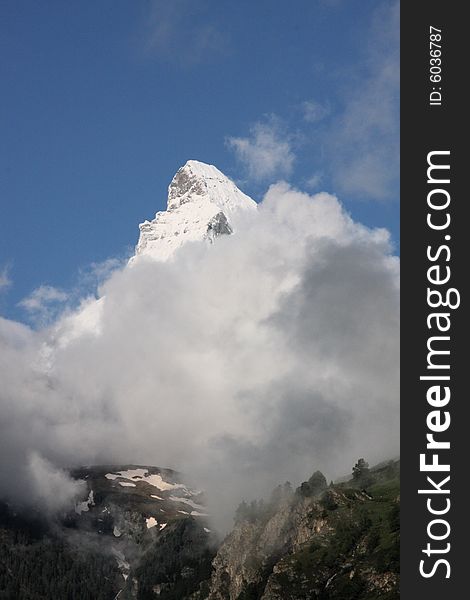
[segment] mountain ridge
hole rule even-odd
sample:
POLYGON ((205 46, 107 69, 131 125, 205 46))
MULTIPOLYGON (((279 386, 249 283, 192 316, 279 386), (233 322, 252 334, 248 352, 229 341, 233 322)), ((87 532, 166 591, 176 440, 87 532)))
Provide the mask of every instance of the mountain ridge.
POLYGON ((337 600, 397 600, 399 596, 399 461, 390 461, 372 469, 360 458, 349 482, 330 485, 319 471, 295 490, 287 483, 277 487, 268 500, 241 504, 236 512, 234 526, 222 542, 210 530, 204 517, 181 514, 178 503, 189 491, 173 470, 130 465, 101 465, 76 469, 71 474, 86 481, 96 494, 83 496, 88 510, 73 511, 49 525, 27 514, 21 515, 0 503, 0 598, 43 600, 72 597, 78 600, 337 600), (166 525, 163 529, 148 521, 150 512, 158 517, 162 508, 174 511, 165 513, 166 525), (159 476, 151 481, 160 488, 153 499, 148 477, 159 476))

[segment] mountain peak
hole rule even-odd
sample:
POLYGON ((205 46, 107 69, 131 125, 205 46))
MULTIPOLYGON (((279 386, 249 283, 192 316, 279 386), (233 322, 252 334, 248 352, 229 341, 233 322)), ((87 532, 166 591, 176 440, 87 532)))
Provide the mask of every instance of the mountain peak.
POLYGON ((146 221, 140 225, 140 237, 136 249, 136 256, 147 256, 160 261, 169 259, 183 244, 192 241, 205 241, 212 243, 218 235, 234 233, 239 215, 256 209, 256 203, 246 195, 226 176, 214 166, 195 160, 189 160, 177 172, 169 185, 168 194, 167 210, 158 212, 152 221, 146 221))
POLYGON ((169 186, 168 191, 168 210, 175 208, 195 198, 204 197, 211 199, 216 194, 211 194, 211 190, 222 185, 226 187, 230 187, 235 185, 220 171, 214 166, 194 160, 188 160, 177 172, 169 186))

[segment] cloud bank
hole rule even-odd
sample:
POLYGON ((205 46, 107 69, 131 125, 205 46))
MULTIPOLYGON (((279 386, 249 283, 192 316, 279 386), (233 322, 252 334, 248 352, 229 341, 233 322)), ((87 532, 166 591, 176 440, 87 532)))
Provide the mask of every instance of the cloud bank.
POLYGON ((137 463, 171 467, 185 472, 198 486, 207 489, 212 511, 224 524, 238 501, 264 494, 285 479, 297 483, 319 467, 331 478, 349 471, 358 456, 365 456, 372 462, 398 454, 398 265, 385 230, 370 230, 351 220, 335 197, 324 193, 310 196, 279 182, 270 188, 252 219, 233 235, 219 237, 215 244, 191 243, 182 248, 171 262, 158 263, 144 257, 112 272, 99 289, 100 301, 85 298, 77 312, 63 314, 49 327, 35 331, 16 323, 0 318, 0 413, 0 495, 21 503, 43 503, 53 510, 66 505, 77 491, 58 469, 71 465, 99 463, 137 463), (53 491, 59 487, 65 490, 60 497, 53 491))

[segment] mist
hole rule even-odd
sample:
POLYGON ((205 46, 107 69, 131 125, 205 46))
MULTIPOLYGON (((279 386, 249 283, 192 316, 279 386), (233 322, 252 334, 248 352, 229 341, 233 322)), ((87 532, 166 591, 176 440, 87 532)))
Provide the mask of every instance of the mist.
POLYGON ((49 325, 35 330, 0 317, 0 496, 9 501, 56 511, 68 506, 82 489, 63 470, 80 464, 131 463, 173 468, 186 474, 187 481, 206 491, 211 512, 218 526, 226 527, 238 502, 269 494, 272 488, 288 479, 296 486, 319 468, 330 479, 348 473, 360 455, 373 463, 399 453, 399 264, 386 229, 369 229, 351 219, 334 196, 324 193, 309 196, 281 182, 271 187, 253 217, 229 236, 220 236, 212 246, 196 242, 185 245, 169 262, 156 262, 144 256, 113 272, 99 288, 95 297, 83 297, 77 309, 64 311, 49 325))

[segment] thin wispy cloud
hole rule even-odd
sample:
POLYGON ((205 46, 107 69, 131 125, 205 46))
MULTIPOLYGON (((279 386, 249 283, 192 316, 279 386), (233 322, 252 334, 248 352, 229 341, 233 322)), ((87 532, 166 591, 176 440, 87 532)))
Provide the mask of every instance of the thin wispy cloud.
POLYGON ((18 304, 21 308, 25 309, 33 322, 40 325, 44 325, 54 318, 61 309, 69 297, 66 292, 53 286, 47 285, 42 285, 32 291, 31 294, 21 300, 18 304))
POLYGON ((395 191, 399 170, 399 3, 382 5, 376 12, 372 26, 366 61, 367 75, 360 80, 353 81, 344 94, 346 100, 343 108, 324 134, 324 142, 334 185, 340 193, 375 200, 387 200, 392 198, 395 191))
POLYGON ((29 322, 37 327, 43 327, 48 325, 61 313, 70 313, 82 306, 84 301, 93 303, 102 284, 112 276, 113 272, 123 267, 128 261, 129 257, 127 253, 121 257, 109 258, 99 262, 95 262, 79 269, 75 280, 71 286, 65 290, 49 285, 42 285, 36 288, 27 296, 18 302, 18 306, 26 312, 29 322))
POLYGON ((317 189, 320 183, 351 200, 364 200, 383 201, 397 198, 399 170, 399 4, 386 2, 377 8, 371 20, 368 37, 364 44, 362 61, 358 68, 362 76, 348 78, 330 100, 320 102, 313 97, 291 107, 291 113, 286 118, 272 117, 256 123, 245 137, 229 137, 226 142, 244 168, 248 179, 255 182, 272 181, 296 175, 293 168, 310 156, 312 173, 301 178, 309 189, 317 189))
POLYGON ((320 173, 315 173, 305 181, 305 184, 307 188, 311 190, 315 190, 319 187, 322 182, 324 176, 320 173))
POLYGON ((203 0, 197 3, 186 0, 173 0, 169 2, 162 0, 151 0, 145 21, 144 30, 144 44, 147 54, 156 58, 185 66, 189 66, 210 60, 218 59, 227 49, 228 39, 228 32, 220 30, 220 25, 215 21, 211 13, 209 0, 203 0))
POLYGON ((304 120, 309 123, 315 123, 323 119, 330 114, 330 108, 328 105, 312 100, 302 102, 301 107, 302 115, 304 120))
POLYGON ((126 254, 119 258, 109 258, 99 262, 94 262, 85 268, 81 268, 79 271, 77 282, 69 293, 69 296, 79 299, 85 294, 92 293, 101 286, 101 284, 109 278, 115 270, 122 268, 127 262, 130 257, 126 254))
POLYGON ((11 287, 12 283, 10 276, 10 270, 8 266, 4 266, 0 271, 0 293, 4 292, 5 291, 9 288, 11 287))
POLYGON ((244 168, 248 178, 255 182, 277 179, 289 176, 292 172, 295 156, 292 145, 292 137, 288 134, 278 118, 272 116, 263 122, 256 123, 251 127, 248 137, 228 137, 226 141, 228 147, 234 151, 236 157, 244 168))

